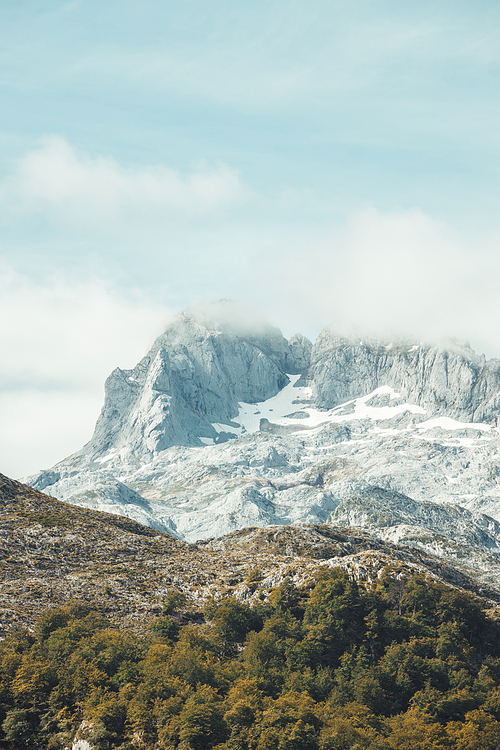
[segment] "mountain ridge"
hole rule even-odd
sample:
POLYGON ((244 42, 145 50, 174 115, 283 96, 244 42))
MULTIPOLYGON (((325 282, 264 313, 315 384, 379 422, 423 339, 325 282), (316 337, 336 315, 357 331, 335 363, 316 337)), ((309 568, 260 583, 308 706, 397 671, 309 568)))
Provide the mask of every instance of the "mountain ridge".
POLYGON ((131 370, 115 370, 107 381, 106 399, 93 436, 86 446, 51 469, 26 479, 30 485, 74 504, 118 513, 191 542, 230 533, 242 527, 328 522, 363 526, 391 539, 460 562, 460 558, 473 560, 486 583, 499 574, 500 458, 500 361, 477 356, 467 345, 457 343, 449 348, 404 342, 386 342, 341 337, 328 326, 313 344, 299 334, 286 341, 279 330, 260 320, 254 327, 250 316, 238 305, 224 301, 181 313, 158 338, 148 354, 131 370))

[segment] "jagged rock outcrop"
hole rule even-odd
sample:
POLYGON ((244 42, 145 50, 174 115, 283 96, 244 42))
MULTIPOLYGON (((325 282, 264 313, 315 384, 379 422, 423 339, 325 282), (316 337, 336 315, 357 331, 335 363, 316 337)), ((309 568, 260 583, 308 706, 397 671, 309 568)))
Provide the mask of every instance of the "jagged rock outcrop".
POLYGON ((312 349, 309 379, 312 385, 315 403, 320 409, 330 409, 340 404, 372 392, 381 386, 391 386, 406 401, 423 407, 429 415, 445 414, 449 417, 466 422, 486 422, 495 426, 500 423, 500 359, 486 361, 484 356, 479 356, 466 344, 451 344, 445 348, 407 343, 385 343, 374 341, 360 341, 341 337, 327 327, 318 337, 312 349))
POLYGON ((259 320, 253 323, 243 309, 234 303, 222 302, 182 312, 155 342, 150 351, 133 370, 116 369, 106 381, 104 405, 92 438, 85 450, 90 457, 97 459, 112 451, 122 451, 139 460, 147 460, 172 445, 201 446, 204 439, 221 442, 231 434, 215 428, 215 424, 229 424, 238 413, 239 402, 253 403, 265 400, 277 394, 289 381, 286 373, 297 373, 307 368, 312 345, 305 337, 297 336, 287 342, 279 330, 259 320))
POLYGON ((416 526, 454 537, 457 543, 491 550, 500 555, 500 523, 492 518, 477 512, 473 512, 454 504, 440 504, 423 501, 416 501, 402 494, 367 485, 363 488, 359 488, 356 494, 346 496, 332 513, 330 520, 340 525, 362 527, 366 526, 383 528, 404 524, 416 526))

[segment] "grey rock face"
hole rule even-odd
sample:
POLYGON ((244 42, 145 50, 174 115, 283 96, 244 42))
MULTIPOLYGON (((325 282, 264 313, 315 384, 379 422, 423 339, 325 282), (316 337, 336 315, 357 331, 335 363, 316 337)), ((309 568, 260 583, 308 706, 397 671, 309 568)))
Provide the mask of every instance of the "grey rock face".
POLYGON ((308 368, 310 364, 313 345, 308 339, 300 334, 296 334, 288 340, 288 349, 285 361, 286 371, 291 374, 304 373, 308 368))
POLYGON ((428 346, 405 344, 384 344, 380 342, 354 341, 340 337, 327 327, 320 335, 312 348, 309 378, 312 384, 316 404, 319 408, 330 409, 340 404, 371 392, 383 385, 391 386, 408 402, 422 406, 429 415, 445 414, 450 417, 467 422, 485 422, 495 425, 499 424, 500 396, 500 360, 486 361, 484 357, 478 357, 467 345, 456 345, 446 349, 428 346))
POLYGON ((146 460, 173 445, 202 445, 201 437, 218 442, 220 433, 214 429, 213 423, 227 425, 238 414, 238 402, 252 403, 265 400, 277 394, 289 381, 286 372, 296 372, 309 364, 308 355, 312 346, 304 337, 297 336, 288 343, 277 329, 258 321, 254 326, 235 304, 223 302, 181 313, 154 344, 151 350, 133 370, 116 369, 106 381, 104 406, 97 423, 94 435, 85 450, 94 460, 110 452, 124 450, 139 460, 146 460))
POLYGON ((314 405, 320 409, 329 409, 371 392, 383 385, 394 387, 403 399, 424 408, 428 415, 443 414, 461 420, 497 424, 500 405, 500 361, 487 362, 463 345, 449 351, 435 347, 414 346, 352 341, 339 337, 329 329, 324 330, 313 345, 298 333, 287 342, 278 330, 260 320, 251 320, 243 307, 224 301, 184 311, 156 341, 151 350, 133 370, 115 370, 107 380, 105 402, 92 439, 84 450, 94 460, 114 452, 124 451, 139 461, 147 460, 173 445, 199 446, 207 442, 220 442, 232 437, 231 426, 238 413, 239 402, 251 403, 262 402, 277 394, 289 381, 287 374, 305 373, 312 388, 314 405))
POLYGON ((416 501, 402 494, 367 484, 355 494, 346 496, 335 509, 330 518, 331 522, 340 525, 378 528, 393 527, 403 525, 418 527, 452 538, 456 543, 491 551, 500 556, 500 523, 482 513, 472 512, 460 506, 451 504, 442 505, 426 501, 416 501))

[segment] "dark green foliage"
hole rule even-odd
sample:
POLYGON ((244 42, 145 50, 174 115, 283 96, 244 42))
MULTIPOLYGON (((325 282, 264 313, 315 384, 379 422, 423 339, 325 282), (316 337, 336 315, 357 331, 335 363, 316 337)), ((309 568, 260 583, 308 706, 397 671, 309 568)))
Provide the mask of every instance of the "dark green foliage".
POLYGON ((305 636, 310 646, 311 658, 315 666, 323 665, 336 666, 341 656, 350 646, 360 644, 363 640, 365 631, 364 618, 366 611, 365 604, 359 592, 357 584, 349 579, 343 571, 325 571, 321 576, 307 603, 304 616, 304 623, 307 628, 305 636))
POLYGON ((163 602, 163 615, 171 615, 177 609, 183 606, 186 602, 186 596, 181 592, 175 589, 171 589, 165 598, 163 602))
POLYGON ((225 653, 232 653, 235 645, 244 641, 248 632, 252 630, 260 630, 262 626, 262 618, 247 605, 243 604, 232 598, 228 598, 220 601, 212 599, 206 604, 204 612, 206 618, 212 622, 214 635, 220 639, 221 647, 225 653))
POLYGON ((32 718, 27 711, 20 709, 12 709, 7 712, 6 717, 2 724, 3 732, 6 740, 10 742, 14 747, 23 748, 28 748, 33 738, 34 730, 32 723, 32 718))
POLYGON ((252 608, 233 599, 210 600, 205 607, 206 625, 179 625, 188 619, 183 595, 173 590, 165 599, 162 616, 153 623, 147 640, 114 629, 98 614, 77 603, 46 612, 37 623, 34 636, 19 630, 0 644, 0 744, 9 749, 38 748, 57 750, 70 745, 76 733, 96 747, 174 750, 396 750, 497 750, 500 742, 500 624, 488 618, 477 601, 465 593, 415 577, 404 582, 386 573, 371 590, 359 586, 340 570, 323 569, 311 591, 297 589, 289 579, 270 595, 269 601, 252 608))
POLYGON ((169 615, 164 617, 158 618, 151 624, 150 629, 157 636, 170 640, 175 640, 179 634, 180 628, 179 624, 173 620, 169 615))
POLYGON ((208 747, 212 747, 225 739, 227 734, 227 726, 223 718, 222 699, 212 687, 200 685, 196 691, 187 699, 179 716, 179 739, 181 743, 185 743, 194 750, 203 750, 208 747))

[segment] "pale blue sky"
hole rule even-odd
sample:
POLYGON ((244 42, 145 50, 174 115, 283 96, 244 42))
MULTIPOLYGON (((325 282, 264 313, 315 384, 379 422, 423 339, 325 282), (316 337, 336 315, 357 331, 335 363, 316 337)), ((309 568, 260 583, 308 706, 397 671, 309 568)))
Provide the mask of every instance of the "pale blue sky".
POLYGON ((490 356, 500 356, 498 278, 500 271, 499 167, 500 163, 500 5, 495 2, 428 1, 242 0, 76 0, 72 2, 18 0, 0 4, 0 270, 2 284, 0 345, 5 357, 0 364, 0 451, 7 473, 27 473, 53 462, 79 447, 89 436, 102 400, 102 380, 114 365, 132 366, 172 312, 199 301, 230 296, 261 306, 288 335, 299 329, 312 337, 331 320, 343 328, 428 337, 462 336, 490 356), (42 426, 54 434, 40 449, 42 426))

